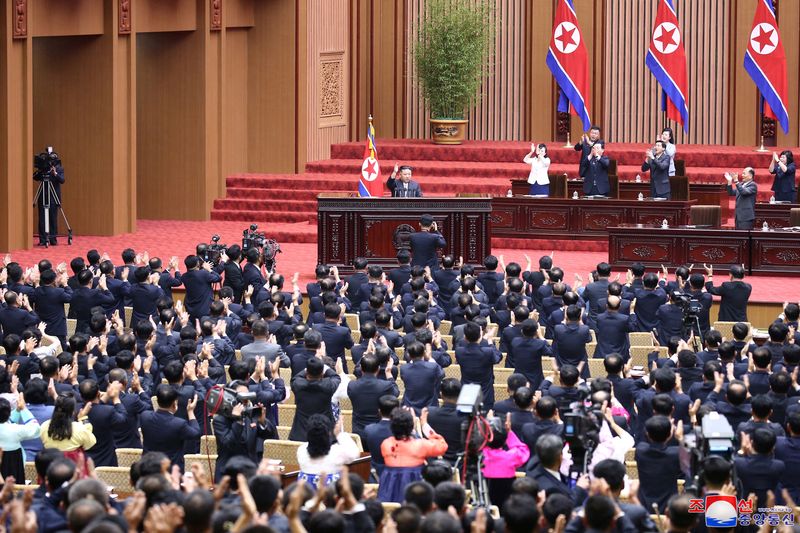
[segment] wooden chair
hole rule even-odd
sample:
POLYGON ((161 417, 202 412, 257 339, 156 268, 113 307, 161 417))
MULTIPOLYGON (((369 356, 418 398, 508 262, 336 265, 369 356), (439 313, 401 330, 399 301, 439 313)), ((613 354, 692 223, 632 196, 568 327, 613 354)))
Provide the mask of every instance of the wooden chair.
POLYGON ((548 177, 550 181, 550 189, 549 193, 550 197, 564 199, 568 197, 568 177, 567 173, 553 174, 548 173, 548 177))
POLYGON ((442 320, 440 324, 439 330, 442 335, 449 335, 451 334, 452 326, 452 321, 446 320, 442 320))
POLYGON ((672 200, 677 201, 685 201, 689 200, 690 190, 690 186, 688 178, 683 174, 679 174, 676 168, 676 175, 669 178, 671 195, 672 200))
POLYGON ((141 459, 142 453, 142 449, 132 448, 117 448, 115 450, 118 466, 128 468, 141 459))
POLYGON ((627 450, 625 454, 625 461, 626 463, 630 461, 635 461, 635 448, 630 448, 632 449, 627 450))
POLYGON ((675 171, 675 175, 678 176, 686 176, 686 169, 685 160, 679 159, 675 159, 674 161, 675 171))
POLYGON ((122 494, 127 495, 135 492, 135 488, 131 485, 130 474, 130 467, 114 467, 102 466, 95 468, 95 473, 98 479, 104 483, 117 494, 122 494))
POLYGON ((514 368, 504 368, 494 367, 494 374, 495 382, 498 383, 506 384, 508 379, 514 372, 514 368))
POLYGON ((240 361, 242 360, 242 356, 241 351, 242 350, 239 349, 235 350, 235 360, 240 361))
POLYGON ((398 357, 401 361, 403 361, 405 356, 405 347, 397 347, 396 349, 395 347, 395 352, 398 357))
POLYGON ((200 441, 200 450, 203 455, 211 454, 212 455, 217 455, 217 441, 215 436, 211 435, 202 435, 200 441))
POLYGON ((453 339, 452 335, 448 335, 442 334, 441 336, 443 341, 447 344, 448 347, 453 348, 453 339))
POLYGON ((651 346, 631 346, 630 351, 631 366, 643 366, 649 373, 648 356, 649 354, 658 348, 651 346))
POLYGON ((542 357, 542 365, 543 371, 549 371, 551 372, 555 370, 555 358, 553 357, 542 357))
POLYGON ((355 344, 357 344, 361 342, 361 334, 360 330, 354 330, 356 331, 351 331, 351 335, 355 344))
POLYGON ((384 512, 385 516, 390 514, 395 510, 399 508, 400 508, 401 504, 396 502, 381 502, 384 512))
POLYGON ((133 311, 133 308, 129 306, 126 306, 125 308, 124 306, 125 322, 128 325, 132 324, 131 323, 133 311))
POLYGON ((340 416, 342 420, 344 428, 346 432, 352 432, 352 410, 340 409, 340 416))
POLYGON ((288 388, 290 380, 291 380, 291 368, 280 368, 279 372, 280 376, 280 378, 284 380, 287 387, 288 388))
POLYGON ((359 435, 355 433, 347 433, 355 442, 358 447, 359 451, 361 452, 365 451, 363 447, 363 444, 361 439, 359 435))
POLYGON ((629 338, 630 346, 643 346, 652 347, 653 343, 652 336, 651 332, 629 332, 629 338))
POLYGON ((721 207, 718 205, 694 205, 690 207, 690 224, 697 226, 704 226, 714 228, 719 228, 721 225, 721 207))
POLYGON ((348 326, 353 332, 358 331, 360 332, 360 322, 359 315, 354 313, 345 313, 344 316, 346 322, 348 326))
POLYGON ((269 439, 264 441, 264 452, 263 457, 268 459, 279 460, 286 464, 297 464, 297 450, 304 443, 290 440, 277 440, 269 439))
POLYGON ((69 337, 75 334, 77 325, 77 320, 68 318, 66 319, 67 325, 67 337, 69 337))
MULTIPOLYGON (((789 218, 789 226, 793 227, 800 226, 800 208, 791 208, 789 218)), ((800 198, 798 198, 798 202, 800 202, 800 198)), ((798 192, 799 197, 800 196, 800 192, 798 192)))
POLYGON ((278 426, 276 427, 278 434, 278 436, 280 440, 288 440, 290 431, 291 431, 291 426, 278 426))
POLYGON ((353 409, 351 400, 347 397, 339 399, 339 403, 340 409, 347 410, 352 410, 353 409))

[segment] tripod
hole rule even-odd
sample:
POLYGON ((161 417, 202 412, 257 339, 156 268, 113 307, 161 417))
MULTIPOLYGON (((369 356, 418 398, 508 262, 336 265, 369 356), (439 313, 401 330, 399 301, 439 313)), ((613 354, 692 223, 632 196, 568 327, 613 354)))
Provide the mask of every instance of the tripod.
POLYGON ((57 237, 59 235, 51 235, 50 226, 50 210, 53 205, 57 206, 67 228, 68 245, 72 245, 73 232, 62 206, 59 198, 55 191, 54 186, 49 178, 44 177, 41 181, 33 202, 33 207, 40 203, 43 209, 44 223, 44 236, 39 235, 40 242, 43 242, 45 247, 49 247, 51 238, 57 237))

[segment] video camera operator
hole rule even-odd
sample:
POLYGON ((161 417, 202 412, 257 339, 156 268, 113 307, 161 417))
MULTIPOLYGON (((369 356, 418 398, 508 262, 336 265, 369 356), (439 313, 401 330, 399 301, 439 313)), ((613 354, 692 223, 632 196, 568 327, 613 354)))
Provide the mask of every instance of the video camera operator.
POLYGON ((57 245, 57 219, 61 202, 61 186, 65 181, 64 170, 59 156, 51 147, 47 147, 46 151, 35 156, 33 180, 41 182, 41 193, 37 195, 39 245, 44 246, 48 244, 57 245), (47 209, 49 220, 49 229, 45 224, 46 218, 45 213, 47 209))

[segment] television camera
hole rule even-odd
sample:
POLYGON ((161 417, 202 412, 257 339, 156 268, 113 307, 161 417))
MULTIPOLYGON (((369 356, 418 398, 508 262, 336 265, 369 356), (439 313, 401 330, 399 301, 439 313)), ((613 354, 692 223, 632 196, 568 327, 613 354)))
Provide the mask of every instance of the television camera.
POLYGON ((473 506, 488 506, 489 499, 487 482, 482 474, 483 464, 483 458, 482 451, 493 438, 492 423, 482 416, 483 398, 481 386, 477 384, 464 384, 457 400, 457 411, 466 417, 461 426, 461 439, 465 452, 459 456, 455 467, 462 470, 461 479, 463 485, 471 490, 473 506))
MULTIPOLYGON (((724 416, 716 412, 710 412, 702 418, 701 426, 685 434, 679 450, 680 456, 681 469, 690 475, 686 482, 684 491, 694 495, 700 495, 703 485, 703 464, 707 457, 716 455, 732 462, 735 451, 734 442, 735 434, 731 425, 724 416)), ((732 481, 736 486, 735 472, 734 468, 732 481)))
POLYGON ((599 436, 604 417, 600 406, 586 401, 590 399, 591 392, 587 384, 580 384, 578 388, 578 401, 570 403, 570 410, 561 415, 564 426, 564 439, 568 443, 572 458, 572 464, 569 477, 570 483, 574 486, 579 476, 588 472, 588 467, 591 462, 593 452, 599 444, 599 436))
POLYGON ((265 233, 258 231, 258 224, 251 224, 248 228, 243 231, 242 246, 241 245, 243 256, 250 248, 256 248, 260 249, 263 263, 267 271, 274 272, 276 264, 276 257, 278 253, 282 253, 279 243, 273 239, 267 238, 265 233))
POLYGON ((228 245, 219 243, 221 238, 218 234, 214 234, 211 238, 211 244, 201 243, 196 246, 196 255, 201 258, 203 262, 207 262, 216 266, 220 262, 222 254, 227 252, 228 245))
POLYGON ((209 416, 220 415, 227 418, 238 418, 233 415, 233 408, 239 404, 244 404, 244 408, 241 416, 248 419, 255 419, 261 417, 262 407, 255 404, 256 398, 256 393, 252 392, 242 393, 237 392, 235 389, 217 385, 209 389, 206 395, 205 400, 209 416))
POLYGON ((702 346, 699 346, 699 340, 702 336, 700 325, 700 316, 703 311, 702 305, 700 301, 687 294, 675 290, 672 295, 673 299, 681 308, 683 315, 683 321, 682 332, 685 339, 693 336, 695 345, 694 348, 696 352, 701 350, 702 346))

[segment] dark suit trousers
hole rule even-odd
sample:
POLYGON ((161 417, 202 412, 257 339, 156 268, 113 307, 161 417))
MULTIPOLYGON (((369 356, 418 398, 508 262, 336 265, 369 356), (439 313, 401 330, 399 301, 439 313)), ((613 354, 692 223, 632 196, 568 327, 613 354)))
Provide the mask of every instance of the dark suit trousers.
POLYGON ((735 223, 735 229, 740 230, 752 230, 754 226, 754 219, 748 220, 743 221, 736 218, 735 223))

